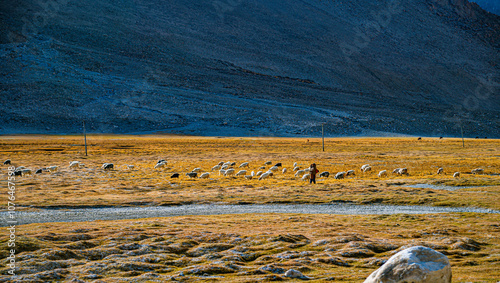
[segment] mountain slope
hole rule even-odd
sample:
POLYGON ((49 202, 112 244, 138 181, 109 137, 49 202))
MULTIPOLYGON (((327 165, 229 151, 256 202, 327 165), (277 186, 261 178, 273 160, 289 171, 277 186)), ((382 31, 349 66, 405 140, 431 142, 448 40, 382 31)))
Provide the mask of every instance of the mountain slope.
POLYGON ((1 26, 0 132, 35 132, 64 133, 81 131, 81 121, 86 120, 92 132, 135 133, 153 131, 209 135, 318 135, 323 122, 328 135, 384 134, 389 133, 424 135, 459 135, 461 124, 468 136, 499 136, 500 110, 499 82, 500 17, 484 11, 476 4, 461 0, 382 0, 367 4, 364 0, 342 1, 299 0, 279 1, 192 1, 124 0, 74 1, 62 0, 40 8, 37 1, 22 1, 17 4, 2 3, 1 26))

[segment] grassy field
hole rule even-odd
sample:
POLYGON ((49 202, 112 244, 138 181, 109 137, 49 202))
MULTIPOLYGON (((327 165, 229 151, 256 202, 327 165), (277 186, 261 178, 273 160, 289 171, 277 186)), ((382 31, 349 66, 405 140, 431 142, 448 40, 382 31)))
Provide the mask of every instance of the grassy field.
MULTIPOLYGON (((190 203, 319 203, 338 202, 434 205, 432 206, 472 206, 500 209, 498 194, 500 182, 500 140, 466 140, 464 149, 461 140, 428 138, 419 141, 415 138, 349 138, 327 139, 324 153, 321 149, 320 139, 247 138, 214 138, 158 136, 88 136, 89 155, 85 157, 82 137, 70 136, 27 136, 11 137, 5 136, 0 138, 0 158, 10 158, 15 165, 34 169, 55 165, 59 166, 58 172, 18 178, 18 204, 38 207, 61 206, 103 206, 148 204, 155 205, 170 205, 190 203), (266 161, 281 162, 289 171, 284 174, 278 172, 270 179, 260 180, 248 180, 243 177, 225 177, 209 170, 220 161, 233 161, 239 164, 249 161, 248 175, 252 171, 257 172, 266 161), (331 178, 319 178, 316 185, 311 185, 294 176, 292 166, 295 161, 304 169, 315 161, 319 170, 333 173, 354 169, 357 175, 341 180, 331 178), (426 189, 406 187, 413 184, 429 184, 465 187, 459 190, 426 189), (198 167, 211 174, 209 179, 189 178, 184 174, 198 167), (409 176, 397 176, 391 173, 393 168, 408 167, 409 176), (69 169, 68 163, 75 160, 83 162, 87 167, 80 169, 69 169), (164 169, 153 169, 158 159, 167 159, 168 167, 164 169), (104 162, 114 163, 115 170, 105 171, 100 168, 104 162), (484 175, 472 175, 470 170, 481 167, 486 171, 484 175), (372 172, 362 173, 360 167, 364 164, 371 164, 372 172), (390 175, 378 179, 377 173, 386 169, 390 175), (170 179, 173 172, 181 173, 179 179, 170 179), (461 172, 461 178, 452 178, 453 172, 461 172), (436 175, 438 167, 444 168, 444 174, 436 175), (128 164, 136 166, 132 171, 126 168, 128 164)), ((2 166, 2 171, 5 177, 8 167, 2 166)), ((0 182, 6 183, 6 177, 0 182)))
MULTIPOLYGON (((320 139, 182 137, 172 136, 88 136, 89 155, 85 156, 81 136, 1 136, 0 141, 0 159, 11 159, 14 165, 34 169, 55 165, 59 166, 59 171, 16 178, 16 203, 31 211, 37 207, 67 207, 145 205, 171 205, 189 203, 320 203, 338 202, 431 205, 438 206, 469 206, 500 209, 500 140, 465 140, 465 149, 459 139, 415 138, 343 138, 327 139, 323 153, 320 139), (264 180, 220 176, 209 169, 220 161, 249 162, 248 172, 257 170, 267 161, 280 162, 289 170, 264 180), (303 168, 313 162, 317 163, 320 171, 338 172, 353 169, 357 175, 341 180, 320 177, 314 186, 294 177, 291 166, 295 161, 303 168), (197 167, 211 174, 209 179, 189 178, 184 174, 197 167), (408 167, 409 176, 397 176, 390 173, 396 167, 408 167), (85 163, 85 168, 69 170, 68 163, 75 160, 85 163), (153 169, 158 159, 168 160, 168 169, 153 169), (105 171, 100 168, 104 162, 114 163, 115 170, 105 171), (362 164, 370 164, 373 170, 364 174, 359 170, 362 164), (484 168, 484 174, 474 176, 469 172, 475 168, 484 168), (438 185, 434 188, 410 188, 415 184, 438 185), (379 170, 389 170, 389 176, 382 178, 376 177, 379 170), (174 171, 182 174, 178 180, 169 178, 174 171), (453 172, 461 172, 461 178, 452 178, 453 172), (444 168, 444 174, 436 175, 438 167, 444 168), (127 168, 128 163, 135 166, 133 170, 127 168)), ((395 252, 414 245, 428 246, 447 255, 452 264, 453 282, 497 282, 500 277, 500 218, 498 214, 452 213, 449 214, 411 215, 406 214, 366 216, 271 214, 196 216, 73 223, 48 223, 17 226, 18 274, 24 276, 19 281, 45 282, 79 280, 75 282, 161 282, 166 280, 214 282, 248 282, 286 280, 282 271, 291 268, 299 270, 317 282, 328 281, 361 282, 395 252)), ((7 242, 9 234, 5 232, 0 235, 2 265, 0 282, 10 281, 6 268, 8 252, 7 242)), ((2 192, 7 199, 7 165, 0 168, 2 192)))

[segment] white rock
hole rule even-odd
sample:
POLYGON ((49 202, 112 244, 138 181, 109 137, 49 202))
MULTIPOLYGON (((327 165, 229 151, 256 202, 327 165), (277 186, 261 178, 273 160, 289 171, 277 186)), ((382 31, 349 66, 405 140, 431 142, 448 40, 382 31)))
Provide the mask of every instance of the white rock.
POLYGON ((286 271, 284 275, 286 277, 293 278, 306 279, 310 279, 310 278, 304 275, 299 271, 292 269, 290 269, 286 271))
POLYGON ((450 264, 448 258, 444 255, 430 248, 419 246, 415 246, 399 252, 393 256, 383 265, 369 276, 363 283, 380 283, 384 282, 399 283, 407 282, 418 283, 450 283, 452 277, 450 264))

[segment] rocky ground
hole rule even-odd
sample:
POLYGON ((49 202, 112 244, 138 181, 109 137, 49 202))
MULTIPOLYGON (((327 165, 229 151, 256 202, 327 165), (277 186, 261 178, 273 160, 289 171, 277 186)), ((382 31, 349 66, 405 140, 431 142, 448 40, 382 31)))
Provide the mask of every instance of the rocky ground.
POLYGON ((3 267, 0 282, 162 282, 166 280, 183 282, 208 281, 245 282, 295 280, 285 273, 291 269, 299 271, 302 280, 360 282, 381 265, 393 254, 410 246, 423 245, 444 253, 451 261, 454 280, 458 282, 489 282, 498 275, 498 217, 491 217, 484 214, 410 215, 405 214, 355 217, 347 216, 276 214, 258 214, 254 215, 218 216, 205 217, 193 216, 132 220, 116 222, 88 222, 67 224, 55 223, 40 226, 26 225, 21 227, 23 235, 18 238, 17 277, 9 277, 3 267))

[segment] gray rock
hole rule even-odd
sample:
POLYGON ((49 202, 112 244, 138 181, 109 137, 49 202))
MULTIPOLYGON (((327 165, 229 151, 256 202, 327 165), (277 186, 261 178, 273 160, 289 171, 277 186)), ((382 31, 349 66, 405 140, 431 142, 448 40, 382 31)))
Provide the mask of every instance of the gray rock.
POLYGON ((432 249, 421 246, 415 246, 399 252, 393 256, 383 265, 369 276, 363 283, 379 283, 383 282, 398 283, 408 282, 417 283, 450 283, 452 277, 450 264, 448 258, 442 254, 432 249))

